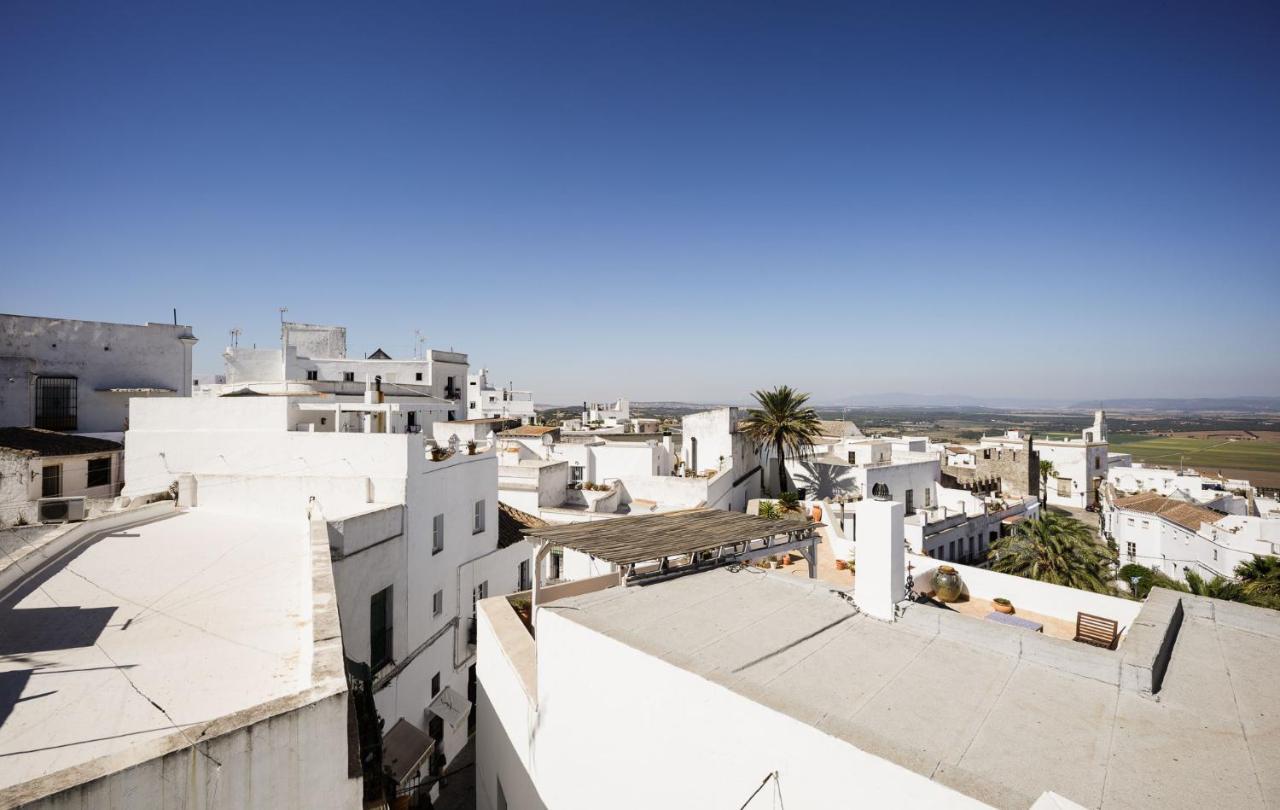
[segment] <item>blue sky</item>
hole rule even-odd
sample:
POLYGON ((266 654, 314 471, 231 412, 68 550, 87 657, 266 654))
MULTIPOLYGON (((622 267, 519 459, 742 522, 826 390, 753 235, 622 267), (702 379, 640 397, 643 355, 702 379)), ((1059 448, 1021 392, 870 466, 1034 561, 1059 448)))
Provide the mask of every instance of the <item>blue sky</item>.
POLYGON ((181 319, 197 328, 197 369, 217 369, 230 327, 243 328, 242 344, 276 342, 279 305, 291 319, 347 325, 352 350, 411 354, 415 329, 553 403, 612 397, 735 401, 756 387, 789 382, 824 400, 883 391, 1066 398, 1280 394, 1280 47, 1280 6, 1262 4, 1014 3, 1002 4, 694 3, 69 4, 10 0, 0 11, 0 311, 119 321, 181 319))

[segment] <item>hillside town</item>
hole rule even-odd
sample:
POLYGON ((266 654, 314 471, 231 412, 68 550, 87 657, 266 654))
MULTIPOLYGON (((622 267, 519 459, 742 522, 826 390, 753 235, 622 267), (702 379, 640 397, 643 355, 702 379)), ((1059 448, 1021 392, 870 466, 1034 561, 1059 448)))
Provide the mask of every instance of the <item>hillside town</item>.
POLYGON ((278 348, 226 346, 220 374, 193 378, 194 327, 0 315, 0 647, 0 807, 446 807, 737 806, 756 789, 784 796, 792 807, 823 807, 854 782, 868 804, 1020 808, 1274 805, 1280 801, 1280 683, 1280 501, 1247 480, 1144 464, 1108 448, 1108 414, 1098 409, 1076 437, 1042 438, 1016 427, 970 442, 862 432, 855 420, 821 420, 802 393, 782 385, 757 391, 753 402, 693 411, 674 424, 636 415, 625 396, 550 424, 540 417, 533 392, 497 383, 463 351, 424 348, 415 357, 349 356, 345 327, 281 321, 278 348), (1215 779, 1179 762, 1211 756, 1215 779), (635 779, 637 763, 665 779, 635 779))

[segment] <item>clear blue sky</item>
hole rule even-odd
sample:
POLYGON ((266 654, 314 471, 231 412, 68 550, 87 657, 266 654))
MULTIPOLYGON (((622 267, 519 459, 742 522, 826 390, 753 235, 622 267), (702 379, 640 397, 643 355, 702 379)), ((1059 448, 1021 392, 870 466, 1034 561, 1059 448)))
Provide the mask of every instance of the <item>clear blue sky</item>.
POLYGON ((739 400, 752 388, 789 381, 822 400, 881 391, 1076 398, 1280 393, 1280 7, 1273 3, 884 3, 623 3, 81 4, 8 0, 0 11, 0 311, 119 321, 169 320, 172 307, 198 331, 197 370, 216 370, 231 326, 244 328, 243 343, 276 341, 279 305, 291 319, 348 325, 352 350, 410 354, 415 329, 554 403, 626 395, 636 399, 739 400))

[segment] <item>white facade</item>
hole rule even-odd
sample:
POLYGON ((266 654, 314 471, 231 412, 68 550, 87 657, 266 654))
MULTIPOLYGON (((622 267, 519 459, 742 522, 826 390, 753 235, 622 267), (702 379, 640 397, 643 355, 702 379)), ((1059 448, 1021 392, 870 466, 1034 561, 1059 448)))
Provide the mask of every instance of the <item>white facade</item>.
POLYGON ((491 448, 443 454, 419 433, 377 431, 379 405, 368 405, 360 420, 370 432, 323 432, 307 429, 335 403, 308 397, 200 397, 188 400, 143 402, 135 411, 128 441, 126 496, 166 487, 178 476, 194 475, 193 500, 203 509, 264 516, 308 507, 322 514, 327 525, 347 656, 373 667, 374 701, 387 730, 402 718, 435 737, 446 762, 455 756, 467 739, 466 714, 439 709, 437 702, 464 703, 474 648, 470 640, 475 597, 515 591, 521 563, 528 558, 518 546, 498 548, 497 463, 491 448))
MULTIPOLYGON (((367 382, 380 381, 384 395, 404 400, 421 398, 438 407, 445 419, 465 419, 467 415, 467 387, 468 359, 465 353, 429 349, 423 358, 393 359, 380 352, 369 358, 347 358, 346 329, 341 327, 286 322, 282 324, 281 349, 263 349, 234 346, 225 349, 226 384, 215 389, 217 394, 265 383, 314 383, 316 391, 341 396, 360 396, 367 382)), ((423 411, 436 409, 423 404, 423 411)))
POLYGON ((57 455, 39 454, 6 448, 0 440, 0 527, 39 523, 39 500, 46 498, 64 498, 111 499, 118 492, 123 473, 120 447, 85 453, 70 453, 57 455))
POLYGON ((536 421, 536 412, 532 392, 515 389, 509 386, 496 387, 489 382, 487 369, 481 369, 479 374, 468 375, 467 418, 508 418, 517 419, 526 425, 536 421))
POLYGON ((158 323, 136 325, 0 314, 0 426, 31 426, 63 431, 94 433, 118 433, 126 429, 129 398, 187 396, 191 394, 191 350, 196 341, 189 326, 158 323))
POLYGON ((582 414, 582 424, 584 428, 627 429, 631 418, 630 405, 628 398, 621 398, 612 403, 593 403, 585 405, 582 414))
POLYGON ((1154 513, 1150 508, 1127 508, 1121 503, 1109 503, 1104 512, 1104 529, 1116 543, 1122 564, 1135 563, 1157 570, 1175 580, 1185 581, 1187 571, 1193 571, 1205 578, 1217 576, 1233 579, 1236 566, 1255 557, 1280 554, 1280 518, 1222 515, 1207 509, 1178 509, 1176 502, 1169 501, 1175 510, 1165 514, 1154 513))

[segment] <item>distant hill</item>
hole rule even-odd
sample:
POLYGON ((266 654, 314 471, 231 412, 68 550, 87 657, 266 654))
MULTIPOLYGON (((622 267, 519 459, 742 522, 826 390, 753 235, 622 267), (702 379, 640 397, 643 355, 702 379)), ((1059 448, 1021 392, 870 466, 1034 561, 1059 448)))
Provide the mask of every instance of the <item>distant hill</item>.
POLYGON ((1117 410, 1183 411, 1192 412, 1219 411, 1247 413, 1265 413, 1280 412, 1280 397, 1226 397, 1224 398, 1149 398, 1109 399, 1098 401, 1086 401, 1070 405, 1071 408, 1093 408, 1100 407, 1117 410))
POLYGON ((825 404, 829 406, 874 407, 943 408, 1066 408, 1069 402, 1060 400, 1006 397, 981 397, 953 394, 919 394, 894 392, 892 393, 862 394, 836 399, 825 404))

